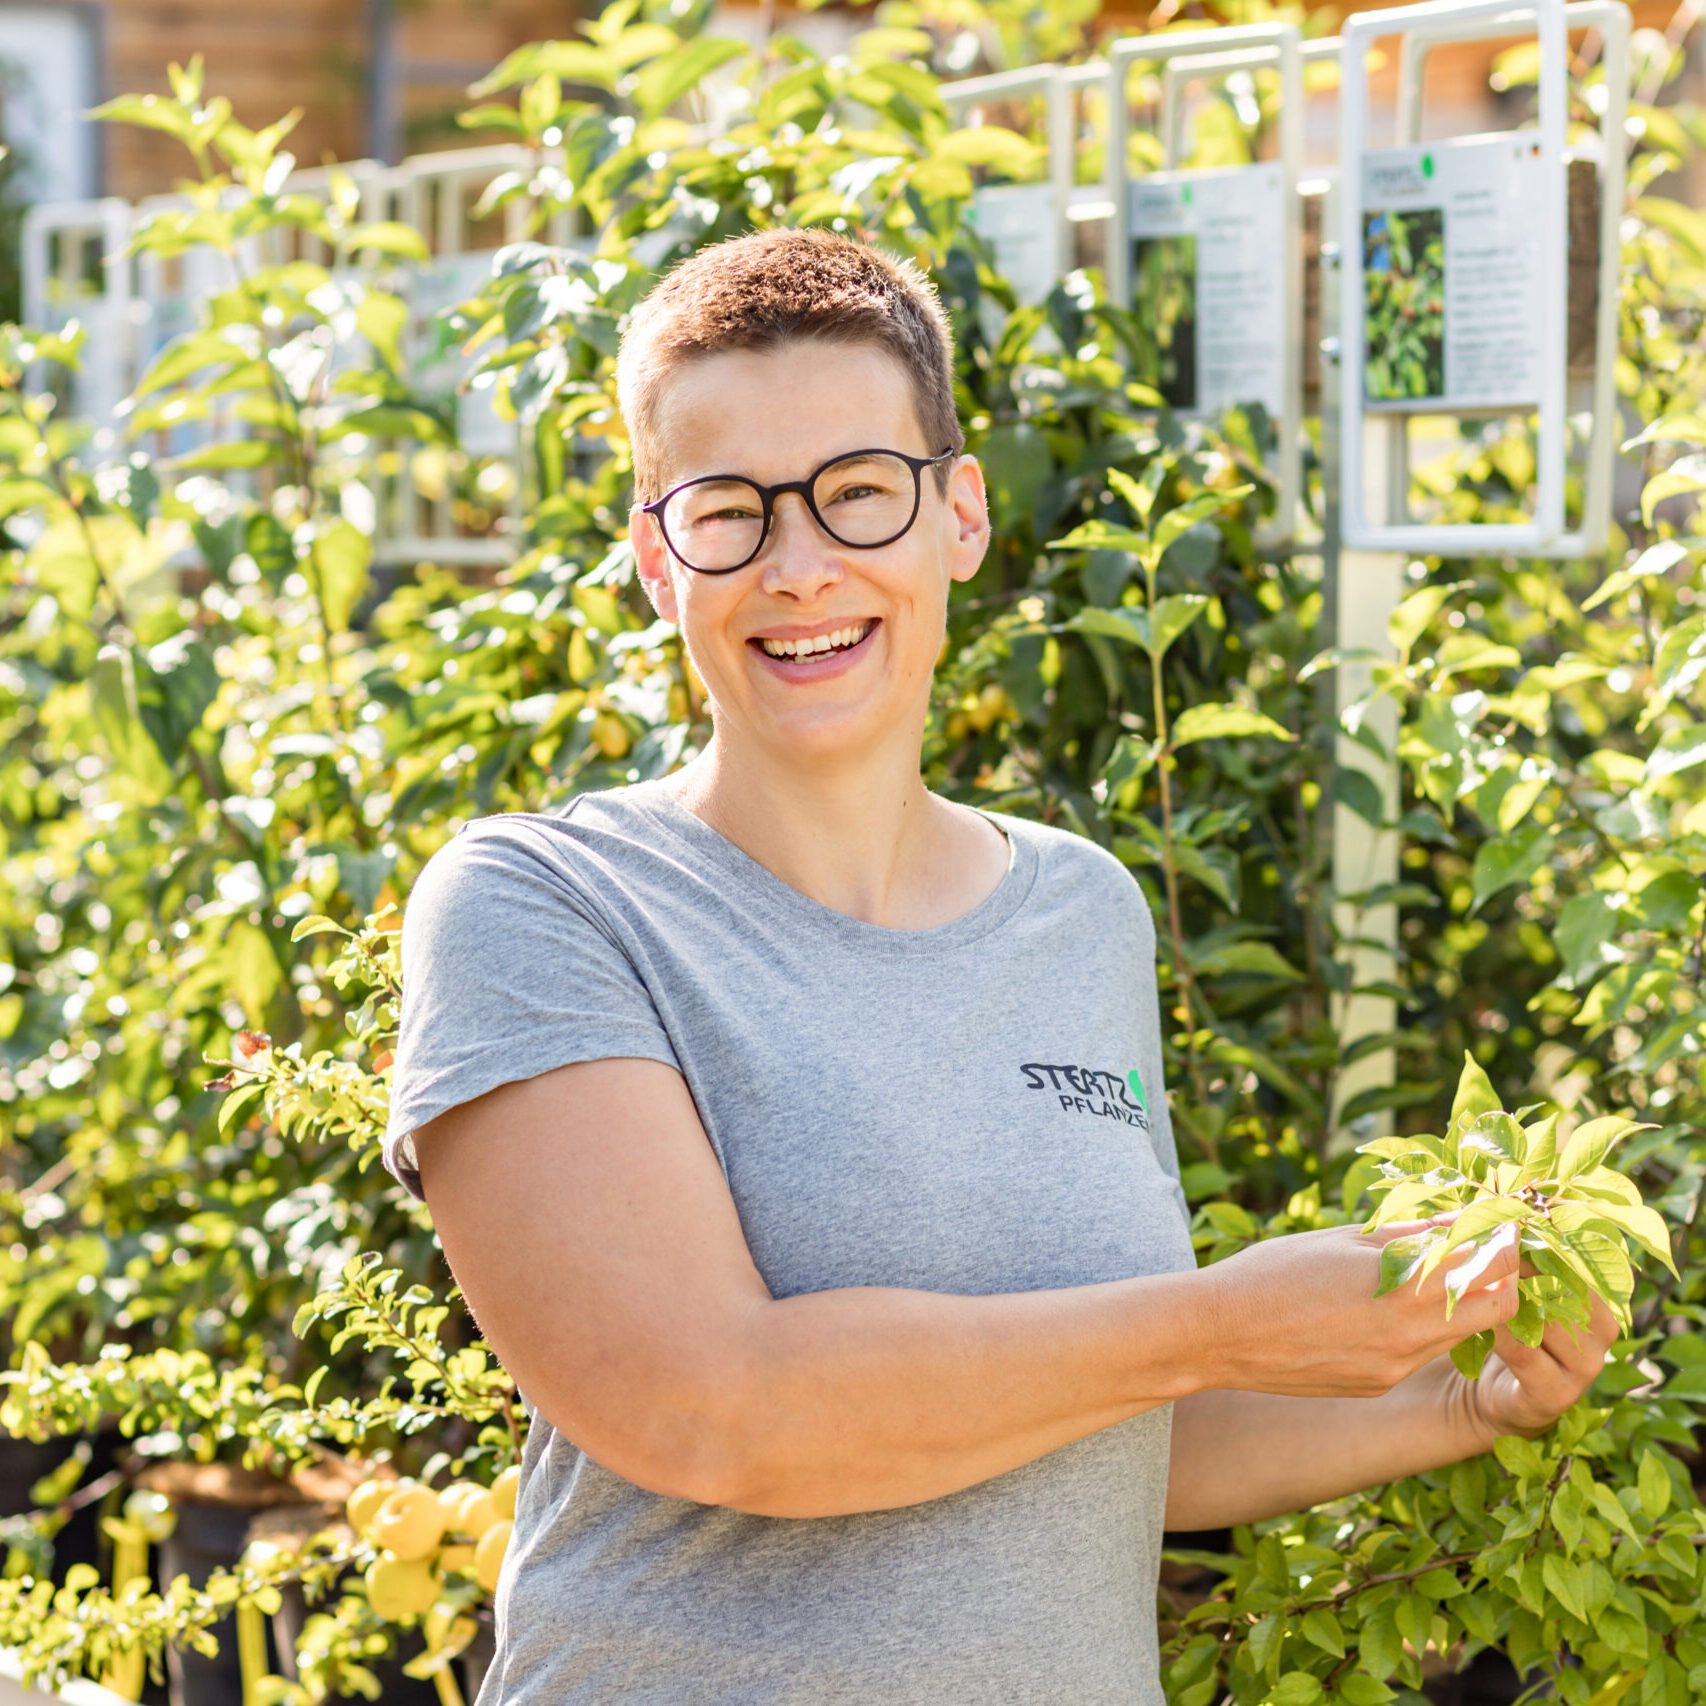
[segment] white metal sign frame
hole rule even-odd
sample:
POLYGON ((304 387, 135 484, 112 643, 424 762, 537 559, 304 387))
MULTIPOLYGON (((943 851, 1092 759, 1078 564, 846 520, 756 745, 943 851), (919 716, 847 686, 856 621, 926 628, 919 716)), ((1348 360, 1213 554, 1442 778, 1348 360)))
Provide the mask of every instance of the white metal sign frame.
MULTIPOLYGON (((1592 556, 1604 550, 1609 532, 1618 423, 1615 378, 1618 331, 1617 298, 1620 265, 1621 221, 1627 178, 1626 124, 1629 100, 1630 10, 1619 0, 1573 0, 1564 7, 1566 44, 1569 31, 1591 29, 1599 32, 1605 97, 1594 156, 1598 179, 1598 263, 1592 374, 1587 387, 1591 424, 1584 474, 1583 509, 1579 527, 1551 539, 1543 554, 1555 558, 1592 556)), ((1446 34, 1425 20, 1406 33, 1398 69, 1398 132, 1406 141, 1419 139, 1423 85, 1428 53, 1437 42, 1495 38, 1520 30, 1528 9, 1521 7, 1470 23, 1451 21, 1446 34)))
POLYGON ((1046 150, 1048 163, 1046 183, 1052 201, 1048 235, 1057 279, 1070 270, 1070 228, 1067 215, 1074 185, 1073 137, 1070 92, 1059 66, 1050 64, 966 79, 942 85, 942 96, 950 110, 962 114, 997 100, 1041 95, 1045 103, 1046 150))
MULTIPOLYGON (((1173 60, 1201 60, 1210 55, 1237 54, 1245 67, 1273 58, 1281 75, 1281 94, 1278 133, 1282 204, 1282 251, 1277 272, 1283 328, 1282 405, 1274 422, 1279 493, 1274 520, 1257 533, 1258 544, 1270 548, 1295 539, 1302 492, 1302 353, 1303 319, 1301 206, 1297 197, 1303 162, 1304 87, 1301 35, 1295 24, 1261 24, 1123 38, 1110 45, 1106 61, 1108 120, 1105 185, 1110 207, 1107 273, 1109 299, 1129 308, 1131 295, 1131 201, 1126 159, 1130 120, 1126 85, 1129 67, 1136 62, 1153 62, 1163 69, 1173 60)), ((1178 156, 1169 146, 1169 166, 1178 156)))
MULTIPOLYGON (((1499 551, 1546 555, 1564 533, 1567 214, 1565 163, 1567 76, 1564 0, 1531 0, 1515 8, 1506 0, 1466 0, 1448 8, 1429 2, 1347 17, 1341 32, 1340 343, 1342 362, 1340 397, 1341 510, 1343 543, 1350 549, 1436 554, 1499 551), (1532 522, 1421 524, 1370 519, 1365 486, 1365 432, 1372 418, 1390 422, 1395 440, 1403 434, 1403 415, 1370 416, 1365 393, 1365 312, 1362 254, 1365 201, 1361 162, 1369 150, 1368 49, 1376 39, 1425 31, 1430 44, 1522 30, 1529 19, 1540 46, 1538 139, 1543 163, 1549 166, 1533 212, 1538 226, 1540 292, 1537 499, 1532 522), (1500 18, 1502 29, 1477 28, 1500 18)), ((1419 118, 1419 102, 1405 116, 1413 131, 1419 118)), ((1415 413, 1449 414, 1454 411, 1437 405, 1415 413)), ((1405 494, 1389 491, 1388 502, 1401 506, 1405 494)), ((1417 138, 1400 134, 1398 146, 1412 145, 1417 138)))

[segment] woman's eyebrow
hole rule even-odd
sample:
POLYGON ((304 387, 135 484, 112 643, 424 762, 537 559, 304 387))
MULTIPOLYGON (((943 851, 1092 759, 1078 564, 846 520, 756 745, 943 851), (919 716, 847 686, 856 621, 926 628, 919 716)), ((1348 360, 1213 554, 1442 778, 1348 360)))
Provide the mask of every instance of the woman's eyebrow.
MULTIPOLYGON (((782 481, 772 482, 761 480, 754 474, 723 467, 700 473, 685 474, 666 483, 664 489, 668 490, 696 480, 743 480, 761 486, 787 482, 782 481)), ((803 478, 816 473, 833 463, 845 459, 868 461, 886 452, 887 447, 867 445, 860 445, 841 452, 832 453, 793 478, 803 478)))

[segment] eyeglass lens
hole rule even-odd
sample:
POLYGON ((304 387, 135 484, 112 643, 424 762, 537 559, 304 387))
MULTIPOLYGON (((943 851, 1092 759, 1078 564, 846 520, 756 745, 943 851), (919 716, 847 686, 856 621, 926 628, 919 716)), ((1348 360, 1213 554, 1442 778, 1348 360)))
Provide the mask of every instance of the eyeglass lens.
MULTIPOLYGON (((831 537, 848 546, 867 547, 890 542, 908 528, 919 497, 914 469, 901 459, 878 453, 840 459, 817 472, 811 488, 813 503, 831 537)), ((741 478, 694 481, 673 495, 663 509, 664 530, 676 554, 691 567, 710 572, 735 568, 757 552, 763 533, 763 500, 757 487, 741 478)))

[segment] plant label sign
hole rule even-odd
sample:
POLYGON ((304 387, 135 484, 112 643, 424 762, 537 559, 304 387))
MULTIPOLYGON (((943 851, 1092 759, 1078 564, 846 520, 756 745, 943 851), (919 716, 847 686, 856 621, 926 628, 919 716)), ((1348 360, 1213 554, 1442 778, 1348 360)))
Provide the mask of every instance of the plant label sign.
POLYGON ((1394 412, 1536 406, 1542 393, 1543 329, 1545 317, 1538 208, 1547 166, 1536 138, 1521 132, 1369 152, 1362 156, 1364 321, 1363 373, 1366 405, 1371 411, 1394 412))
POLYGON ((435 324, 435 316, 481 293, 491 276, 492 252, 476 251, 437 257, 410 269, 406 295, 415 327, 414 384, 424 393, 437 394, 454 405, 459 445, 472 456, 516 456, 518 428, 498 415, 489 387, 458 393, 457 385, 476 362, 463 356, 454 342, 444 349, 435 349, 435 340, 447 336, 443 327, 435 324))
POLYGON ((1138 374, 1179 411, 1213 413, 1230 405, 1260 403, 1275 420, 1285 414, 1286 302, 1283 272, 1286 249, 1284 168, 1278 162, 1233 169, 1157 173, 1130 184, 1131 305, 1138 318, 1138 336, 1150 342, 1138 374))
POLYGON ((1062 261, 1057 249, 1058 212, 1054 187, 1049 183, 991 184, 975 189, 969 221, 994 249, 1000 268, 1022 302, 1042 304, 1059 279, 1062 261))

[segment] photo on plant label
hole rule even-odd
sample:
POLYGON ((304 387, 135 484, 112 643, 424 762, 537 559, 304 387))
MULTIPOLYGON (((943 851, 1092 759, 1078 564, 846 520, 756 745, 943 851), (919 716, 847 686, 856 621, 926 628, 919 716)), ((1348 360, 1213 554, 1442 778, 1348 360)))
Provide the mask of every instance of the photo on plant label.
POLYGON ((1364 216, 1365 351, 1365 393, 1370 402, 1427 399, 1444 395, 1445 283, 1444 209, 1430 208, 1402 212, 1374 211, 1364 216))
POLYGON ((1138 238, 1133 245, 1133 306, 1139 350, 1135 377, 1157 390, 1169 406, 1179 409, 1194 408, 1197 396, 1196 347, 1196 238, 1188 234, 1138 238))

